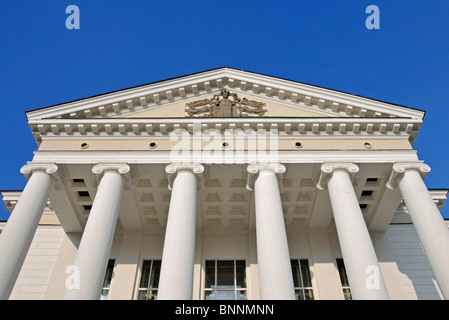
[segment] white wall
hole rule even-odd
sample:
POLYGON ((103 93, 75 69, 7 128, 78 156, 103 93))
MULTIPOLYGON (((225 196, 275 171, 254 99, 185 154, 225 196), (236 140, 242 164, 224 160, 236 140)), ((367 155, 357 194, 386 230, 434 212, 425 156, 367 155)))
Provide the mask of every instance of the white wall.
POLYGON ((432 271, 419 241, 419 239, 413 224, 393 224, 388 227, 386 234, 398 268, 400 272, 400 284, 404 294, 404 299, 434 300, 438 300, 442 299, 432 271))
POLYGON ((22 300, 43 300, 56 263, 65 234, 61 226, 39 226, 34 237, 22 268, 10 297, 11 300, 19 299, 22 300))
MULTIPOLYGON (((390 295, 391 299, 441 299, 433 274, 422 249, 416 232, 412 224, 394 224, 389 226, 385 234, 372 235, 373 241, 390 295)), ((60 226, 51 226, 39 225, 26 259, 15 286, 10 299, 38 300, 43 299, 62 299, 65 291, 66 267, 74 262, 78 238, 82 235, 74 234, 66 235, 60 226)), ((309 259, 315 299, 343 299, 338 273, 335 267, 335 258, 341 258, 337 234, 320 231, 301 234, 288 233, 288 238, 291 258, 300 259, 309 259)), ((161 259, 162 253, 164 234, 125 233, 115 236, 111 256, 116 261, 109 299, 135 299, 139 280, 141 263, 145 259, 161 259)), ((232 234, 197 233, 197 246, 194 273, 195 286, 194 291, 194 299, 202 299, 202 289, 201 284, 204 280, 203 264, 206 259, 243 259, 247 261, 248 299, 258 299, 258 271, 255 232, 232 234)))

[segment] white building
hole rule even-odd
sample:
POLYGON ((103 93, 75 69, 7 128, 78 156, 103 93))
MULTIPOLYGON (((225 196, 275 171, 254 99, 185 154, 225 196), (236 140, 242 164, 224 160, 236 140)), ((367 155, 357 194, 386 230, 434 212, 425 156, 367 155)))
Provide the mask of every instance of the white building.
POLYGON ((12 213, 8 221, 0 226, 0 299, 192 299, 196 300, 211 299, 449 299, 449 230, 439 211, 446 199, 447 190, 428 190, 422 180, 430 169, 418 156, 412 145, 423 121, 424 111, 284 79, 223 67, 25 112, 38 147, 32 160, 20 170, 29 179, 24 191, 2 191, 4 202, 12 213))

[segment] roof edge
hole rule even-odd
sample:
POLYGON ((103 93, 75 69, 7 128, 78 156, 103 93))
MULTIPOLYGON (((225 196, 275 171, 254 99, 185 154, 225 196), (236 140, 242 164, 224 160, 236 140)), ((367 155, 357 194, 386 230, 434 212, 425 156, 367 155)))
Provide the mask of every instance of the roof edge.
POLYGON ((378 99, 349 92, 340 90, 317 85, 281 77, 275 76, 234 67, 224 66, 220 67, 205 70, 159 80, 138 85, 110 91, 97 94, 81 98, 66 101, 58 103, 27 110, 26 109, 25 114, 28 118, 28 114, 32 112, 62 105, 99 97, 105 95, 121 92, 127 90, 138 88, 183 78, 213 71, 230 69, 231 70, 246 72, 252 74, 257 75, 304 85, 312 87, 331 91, 356 97, 396 106, 413 110, 418 111, 423 113, 422 119, 424 119, 426 112, 426 110, 378 99))

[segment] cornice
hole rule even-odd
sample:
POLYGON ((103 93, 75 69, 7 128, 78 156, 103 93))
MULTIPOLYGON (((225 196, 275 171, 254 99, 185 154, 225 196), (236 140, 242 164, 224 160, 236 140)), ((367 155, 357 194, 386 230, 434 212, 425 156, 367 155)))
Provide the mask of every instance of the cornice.
POLYGON ((315 136, 355 136, 366 135, 371 136, 378 135, 383 137, 390 136, 407 136, 412 144, 422 123, 421 121, 407 118, 275 118, 261 117, 255 118, 247 117, 245 118, 194 118, 144 119, 140 118, 134 119, 125 118, 117 119, 52 119, 30 120, 29 125, 39 145, 43 137, 86 137, 117 136, 122 137, 169 136, 174 130, 184 130, 186 134, 203 133, 209 130, 216 130, 220 132, 226 132, 226 130, 252 130, 256 132, 262 130, 275 132, 279 135, 300 136, 310 135, 315 136))
POLYGON ((112 118, 161 106, 185 99, 210 94, 223 88, 238 92, 308 108, 313 111, 336 116, 369 118, 390 117, 409 118, 422 121, 425 111, 414 109, 330 89, 319 87, 298 82, 231 68, 220 68, 194 74, 131 88, 43 108, 31 110, 26 113, 29 121, 41 119, 57 118, 72 119, 107 118, 112 118))

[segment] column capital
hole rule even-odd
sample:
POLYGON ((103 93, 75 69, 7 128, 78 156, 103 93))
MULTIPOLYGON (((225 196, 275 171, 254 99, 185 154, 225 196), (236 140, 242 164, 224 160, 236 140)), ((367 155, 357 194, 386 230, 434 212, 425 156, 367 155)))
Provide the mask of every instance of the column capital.
POLYGON ((99 183, 104 173, 108 171, 114 171, 118 173, 123 176, 124 182, 124 189, 127 190, 132 189, 133 185, 130 173, 130 169, 129 165, 125 164, 96 164, 92 169, 92 171, 96 177, 98 183, 99 183))
POLYGON ((203 175, 204 171, 204 166, 200 164, 177 164, 171 163, 173 164, 170 164, 165 167, 165 171, 167 175, 168 181, 168 186, 169 190, 172 190, 173 183, 175 178, 176 178, 177 173, 181 171, 190 171, 196 176, 198 184, 198 189, 202 189, 204 186, 204 179, 203 175))
POLYGON ((425 175, 430 172, 431 168, 426 164, 422 162, 413 162, 409 163, 396 163, 393 165, 391 173, 389 179, 386 184, 387 188, 394 190, 397 186, 397 178, 402 175, 408 170, 414 170, 418 171, 423 179, 424 179, 425 175))
POLYGON ((284 174, 286 170, 285 166, 279 163, 278 164, 274 164, 270 163, 271 164, 252 164, 248 165, 247 169, 248 175, 246 187, 247 191, 248 190, 253 192, 254 184, 261 170, 269 170, 273 172, 276 176, 278 178, 278 182, 281 187, 282 183, 283 175, 284 174))
POLYGON ((20 171, 25 177, 28 180, 31 176, 34 171, 41 171, 46 173, 52 177, 54 181, 54 185, 55 189, 59 190, 63 188, 62 180, 61 180, 57 165, 53 163, 33 163, 31 162, 21 167, 20 171))
POLYGON ((321 167, 321 171, 319 180, 317 184, 317 188, 321 190, 325 190, 327 187, 327 183, 329 179, 335 170, 343 170, 347 172, 350 176, 352 181, 359 170, 359 167, 353 163, 324 163, 321 167))

